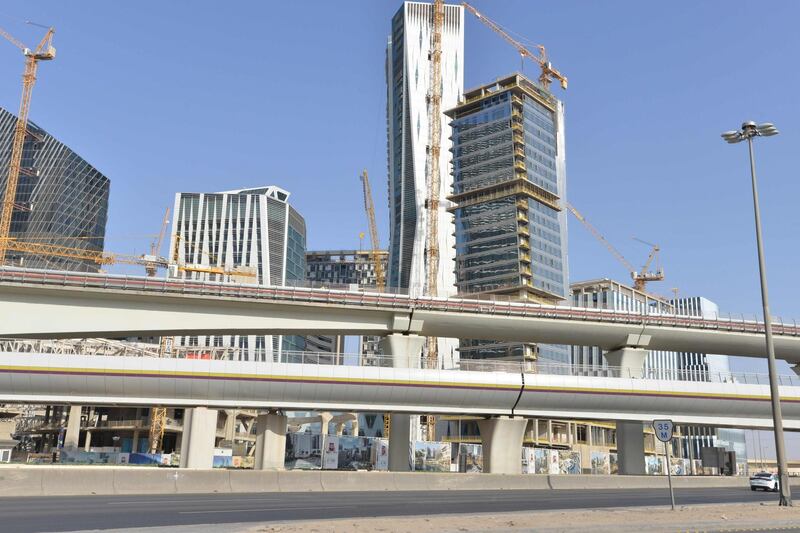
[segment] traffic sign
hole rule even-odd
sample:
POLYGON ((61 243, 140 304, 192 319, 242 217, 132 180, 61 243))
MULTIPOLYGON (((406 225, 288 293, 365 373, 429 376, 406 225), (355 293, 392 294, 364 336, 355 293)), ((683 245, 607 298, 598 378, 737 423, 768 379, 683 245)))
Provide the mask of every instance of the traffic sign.
POLYGON ((672 438, 673 434, 673 430, 674 426, 672 421, 667 419, 661 420, 654 420, 653 425, 655 432, 656 437, 662 442, 670 442, 672 438))

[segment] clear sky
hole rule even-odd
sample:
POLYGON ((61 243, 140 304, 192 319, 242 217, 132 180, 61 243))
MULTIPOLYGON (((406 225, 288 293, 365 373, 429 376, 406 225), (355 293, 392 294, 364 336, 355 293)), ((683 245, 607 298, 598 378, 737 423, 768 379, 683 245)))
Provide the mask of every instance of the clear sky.
MULTIPOLYGON (((125 253, 144 252, 177 191, 215 191, 274 183, 292 192, 291 202, 307 219, 309 249, 358 247, 358 233, 367 229, 358 174, 365 166, 370 172, 384 245, 388 235, 384 55, 391 17, 402 3, 398 0, 271 2, 190 0, 119 2, 85 0, 80 2, 7 0, 0 7, 0 25, 26 43, 34 43, 44 30, 23 24, 25 19, 56 26, 57 59, 41 65, 30 118, 83 156, 112 180, 107 250, 125 253)), ((554 89, 566 104, 568 199, 635 264, 642 264, 649 249, 631 236, 660 244, 667 280, 650 288, 666 296, 676 286, 682 295, 703 295, 717 302, 725 313, 760 313, 760 302, 746 146, 727 146, 718 135, 748 119, 775 122, 782 135, 758 141, 757 156, 773 315, 800 318, 800 284, 796 283, 800 141, 800 72, 798 68, 800 2, 725 0, 697 2, 473 0, 473 5, 517 34, 546 45, 554 65, 570 78, 569 90, 554 89)), ((467 89, 520 69, 520 58, 510 46, 467 13, 465 73, 467 89)), ((572 218, 568 229, 571 280, 604 277, 626 280, 627 271, 572 218)), ((0 42, 0 106, 17 111, 23 61, 11 44, 0 42)), ((746 361, 737 368, 765 370, 761 361, 746 361)), ((535 64, 527 63, 524 72, 536 76, 535 64)))

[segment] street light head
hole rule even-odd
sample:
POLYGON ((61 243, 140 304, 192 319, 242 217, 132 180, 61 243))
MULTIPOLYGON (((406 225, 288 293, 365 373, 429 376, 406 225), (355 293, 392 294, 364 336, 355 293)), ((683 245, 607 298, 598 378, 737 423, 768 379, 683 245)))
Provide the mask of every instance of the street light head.
POLYGON ((757 126, 757 130, 760 136, 771 136, 775 135, 779 133, 778 131, 772 123, 765 123, 757 126))
POLYGON ((727 142, 732 144, 738 142, 741 140, 741 136, 740 132, 736 131, 727 131, 721 134, 722 138, 727 142))
POLYGON ((755 121, 747 121, 742 123, 742 129, 744 130, 757 127, 757 125, 755 121))

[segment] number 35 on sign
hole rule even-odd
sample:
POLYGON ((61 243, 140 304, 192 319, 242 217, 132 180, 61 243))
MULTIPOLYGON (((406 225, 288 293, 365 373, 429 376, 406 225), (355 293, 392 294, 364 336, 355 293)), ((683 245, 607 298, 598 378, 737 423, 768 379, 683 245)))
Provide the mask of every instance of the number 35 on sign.
POLYGON ((655 434, 658 439, 663 442, 667 442, 671 441, 673 434, 673 428, 674 426, 672 421, 667 419, 663 420, 653 420, 653 427, 655 431, 655 434))

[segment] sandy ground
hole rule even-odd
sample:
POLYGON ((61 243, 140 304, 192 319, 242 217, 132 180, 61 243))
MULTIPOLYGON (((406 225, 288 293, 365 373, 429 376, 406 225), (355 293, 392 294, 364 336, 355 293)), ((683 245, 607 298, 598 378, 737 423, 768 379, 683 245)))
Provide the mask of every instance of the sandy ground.
POLYGON ((417 518, 394 517, 281 522, 260 524, 248 523, 180 526, 115 530, 128 533, 211 533, 288 533, 301 532, 324 533, 377 532, 437 533, 478 532, 522 532, 526 531, 550 533, 588 531, 595 532, 642 532, 653 533, 687 531, 800 531, 800 507, 780 508, 774 503, 749 503, 682 506, 673 511, 666 507, 620 508, 596 510, 575 510, 463 515, 443 515, 417 518))

